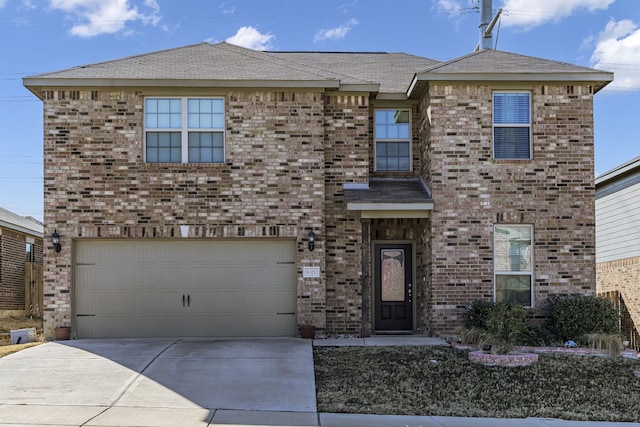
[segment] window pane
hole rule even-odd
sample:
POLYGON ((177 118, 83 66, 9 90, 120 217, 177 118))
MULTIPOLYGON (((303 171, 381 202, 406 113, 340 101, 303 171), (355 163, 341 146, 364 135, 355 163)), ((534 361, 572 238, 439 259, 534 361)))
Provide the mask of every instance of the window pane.
POLYGON ((493 100, 494 124, 530 124, 530 94, 526 93, 494 93, 493 100))
POLYGON ((376 169, 382 171, 406 171, 410 170, 409 142, 378 142, 376 145, 376 169))
POLYGON ((150 129, 154 128, 167 129, 178 129, 182 126, 181 121, 181 101, 178 99, 152 99, 145 99, 145 117, 146 121, 145 126, 150 129))
POLYGON ((405 263, 403 250, 381 250, 381 301, 405 301, 405 263))
POLYGON ((223 138, 222 133, 218 132, 190 132, 188 136, 189 152, 189 162, 198 163, 221 163, 224 161, 223 138))
POLYGON ((146 159, 147 163, 164 162, 178 163, 181 162, 181 143, 180 132, 147 132, 146 137, 146 159))
POLYGON ((531 306, 531 276, 525 275, 496 275, 496 301, 500 302, 504 301, 516 303, 529 307, 531 306))
POLYGON ((224 125, 224 101, 221 99, 188 99, 189 117, 189 128, 196 129, 222 129, 224 125))
POLYGON ((494 238, 495 242, 495 272, 532 272, 532 244, 531 227, 527 226, 496 226, 494 238))
POLYGON ((530 131, 529 127, 494 127, 494 158, 499 159, 530 159, 530 131))

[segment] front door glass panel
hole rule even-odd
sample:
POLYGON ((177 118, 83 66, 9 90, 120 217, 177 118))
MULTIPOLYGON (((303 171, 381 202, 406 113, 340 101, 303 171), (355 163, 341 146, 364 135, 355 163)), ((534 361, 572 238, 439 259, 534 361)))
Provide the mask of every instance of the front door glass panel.
POLYGON ((382 295, 381 296, 382 301, 388 302, 405 300, 405 274, 404 261, 405 257, 404 250, 381 250, 381 267, 382 271, 381 278, 382 281, 381 288, 382 295))

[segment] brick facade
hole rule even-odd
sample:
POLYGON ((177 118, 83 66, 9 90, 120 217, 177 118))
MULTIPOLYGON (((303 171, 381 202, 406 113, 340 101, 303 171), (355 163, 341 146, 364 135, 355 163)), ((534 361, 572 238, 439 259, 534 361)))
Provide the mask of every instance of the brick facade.
POLYGON ((447 334, 459 325, 463 311, 475 299, 494 299, 494 225, 499 224, 529 224, 534 228, 534 304, 530 317, 545 318, 545 302, 550 294, 591 293, 595 292, 595 240, 593 146, 593 89, 589 86, 515 84, 515 89, 531 92, 532 110, 533 160, 505 161, 492 159, 492 86, 480 83, 430 83, 416 99, 397 98, 376 99, 376 93, 294 89, 165 89, 45 88, 38 94, 44 100, 45 236, 56 230, 61 235, 62 251, 56 254, 50 246, 45 251, 45 334, 52 337, 54 328, 72 323, 73 242, 82 239, 178 239, 184 231, 192 239, 288 239, 297 243, 297 322, 316 325, 319 334, 367 334, 372 328, 372 246, 378 242, 411 243, 413 250, 414 331, 426 334, 447 334), (225 164, 180 164, 144 163, 144 97, 157 96, 214 96, 225 98, 225 164), (367 184, 372 177, 422 178, 432 190, 434 207, 427 217, 361 219, 361 212, 347 209, 344 184, 367 184), (412 171, 399 173, 375 172, 374 115, 376 108, 411 109, 412 171), (302 278, 303 266, 321 266, 320 278, 302 278), (315 251, 307 251, 307 235, 312 229, 318 237, 315 251))
POLYGON ((33 241, 33 263, 42 264, 43 260, 43 243, 42 238, 34 237, 5 228, 0 227, 0 311, 25 311, 25 276, 26 246, 28 237, 33 241))
POLYGON ((597 290, 598 294, 609 294, 614 293, 620 298, 626 309, 622 313, 622 325, 623 333, 627 333, 633 342, 633 347, 640 348, 640 343, 637 336, 640 323, 640 257, 632 257, 624 259, 606 262, 597 263, 597 290))
POLYGON ((544 317, 547 297, 552 294, 595 293, 595 237, 592 94, 587 86, 572 86, 570 90, 564 85, 528 87, 532 95, 533 160, 514 161, 492 160, 492 87, 483 85, 434 85, 430 86, 430 113, 432 117, 426 159, 431 176, 430 184, 437 204, 432 214, 432 314, 431 331, 444 332, 459 324, 461 315, 470 302, 477 299, 492 300, 494 293, 493 260, 493 229, 495 224, 532 224, 534 229, 534 308, 530 314, 534 317, 544 317))

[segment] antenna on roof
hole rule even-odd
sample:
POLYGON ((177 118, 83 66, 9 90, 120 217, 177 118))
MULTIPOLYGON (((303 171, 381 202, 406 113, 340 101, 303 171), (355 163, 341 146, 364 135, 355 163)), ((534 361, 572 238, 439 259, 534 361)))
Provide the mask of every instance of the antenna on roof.
POLYGON ((480 4, 480 24, 479 28, 480 32, 480 40, 474 51, 478 51, 480 49, 493 49, 493 37, 492 32, 503 10, 501 7, 492 19, 492 0, 479 0, 480 4))

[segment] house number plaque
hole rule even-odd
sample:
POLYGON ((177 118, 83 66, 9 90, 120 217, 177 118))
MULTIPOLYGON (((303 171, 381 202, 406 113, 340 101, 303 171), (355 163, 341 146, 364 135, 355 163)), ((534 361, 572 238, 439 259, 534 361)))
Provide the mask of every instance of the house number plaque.
POLYGON ((303 278, 319 278, 320 276, 320 267, 303 267, 303 278))

